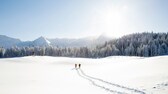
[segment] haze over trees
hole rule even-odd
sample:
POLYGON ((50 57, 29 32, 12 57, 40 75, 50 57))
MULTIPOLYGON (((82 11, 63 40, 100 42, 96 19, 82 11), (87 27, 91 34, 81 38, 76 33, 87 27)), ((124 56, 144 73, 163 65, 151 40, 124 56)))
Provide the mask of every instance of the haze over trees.
POLYGON ((68 47, 44 46, 26 47, 17 47, 17 46, 10 48, 6 48, 0 47, 0 56, 1 58, 12 57, 17 57, 35 55, 56 56, 75 57, 98 58, 110 56, 115 56, 119 55, 128 56, 142 56, 146 57, 162 55, 168 55, 168 33, 148 33, 144 32, 146 33, 139 33, 127 35, 117 39, 114 39, 108 42, 106 42, 102 45, 98 45, 95 47, 68 47))

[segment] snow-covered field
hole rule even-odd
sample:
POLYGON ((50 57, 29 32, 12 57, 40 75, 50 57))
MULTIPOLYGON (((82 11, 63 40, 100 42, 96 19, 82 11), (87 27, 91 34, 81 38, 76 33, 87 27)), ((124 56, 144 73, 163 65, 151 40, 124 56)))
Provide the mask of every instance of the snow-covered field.
POLYGON ((0 94, 168 94, 168 56, 162 56, 146 58, 136 57, 125 57, 117 56, 98 59, 71 58, 59 57, 37 56, 28 56, 30 57, 14 58, 0 59, 0 94), (74 64, 82 64, 81 69, 74 69, 74 64))

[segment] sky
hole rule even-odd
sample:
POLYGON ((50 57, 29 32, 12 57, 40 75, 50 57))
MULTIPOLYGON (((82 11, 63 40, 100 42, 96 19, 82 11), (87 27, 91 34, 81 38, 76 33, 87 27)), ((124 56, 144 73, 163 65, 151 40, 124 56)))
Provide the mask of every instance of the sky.
POLYGON ((102 34, 106 35, 110 37, 120 37, 124 35, 133 33, 142 32, 168 32, 168 0, 0 0, 0 35, 6 35, 10 37, 18 38, 22 40, 33 40, 41 36, 49 38, 80 38, 90 36, 98 36, 102 34))

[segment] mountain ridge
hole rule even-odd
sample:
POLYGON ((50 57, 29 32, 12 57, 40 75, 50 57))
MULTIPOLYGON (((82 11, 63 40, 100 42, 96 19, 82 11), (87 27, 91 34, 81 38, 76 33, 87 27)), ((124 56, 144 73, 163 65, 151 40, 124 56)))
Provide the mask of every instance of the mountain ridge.
POLYGON ((9 37, 4 35, 0 35, 0 47, 9 48, 10 48, 14 46, 21 47, 29 47, 40 46, 38 47, 45 46, 50 46, 65 47, 82 47, 89 46, 91 47, 95 45, 105 43, 103 42, 108 41, 112 39, 113 38, 108 38, 105 36, 101 37, 103 36, 96 37, 98 38, 89 37, 76 39, 74 38, 75 39, 61 38, 47 38, 43 36, 41 36, 36 39, 32 41, 22 41, 19 39, 9 37), (7 44, 6 42, 7 40, 7 44))
POLYGON ((8 48, 12 46, 14 46, 22 41, 19 39, 9 37, 5 35, 0 35, 0 47, 8 48))

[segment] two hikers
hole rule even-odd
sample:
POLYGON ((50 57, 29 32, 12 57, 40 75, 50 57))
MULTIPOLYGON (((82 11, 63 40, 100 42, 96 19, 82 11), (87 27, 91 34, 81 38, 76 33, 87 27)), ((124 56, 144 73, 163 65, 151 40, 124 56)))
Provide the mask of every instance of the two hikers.
POLYGON ((77 64, 75 64, 75 68, 77 68, 77 65, 78 65, 78 68, 82 67, 81 66, 81 64, 77 64))

